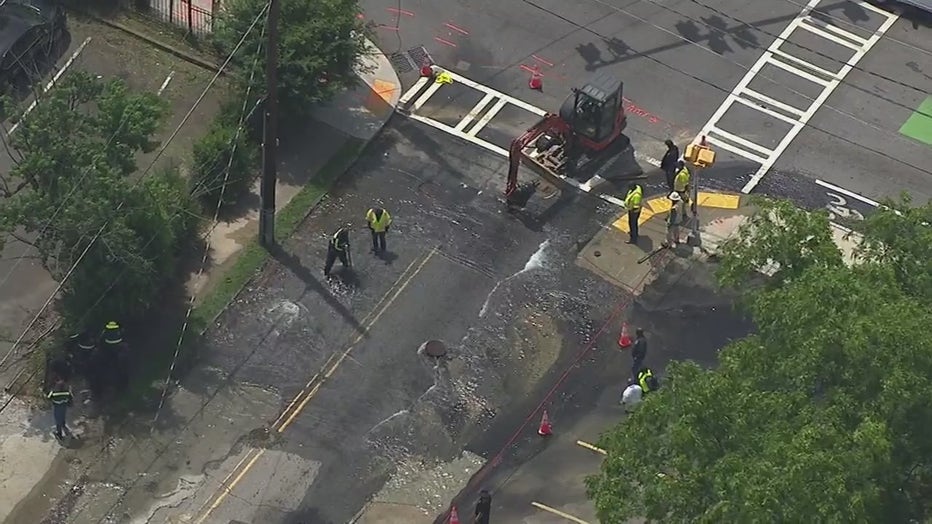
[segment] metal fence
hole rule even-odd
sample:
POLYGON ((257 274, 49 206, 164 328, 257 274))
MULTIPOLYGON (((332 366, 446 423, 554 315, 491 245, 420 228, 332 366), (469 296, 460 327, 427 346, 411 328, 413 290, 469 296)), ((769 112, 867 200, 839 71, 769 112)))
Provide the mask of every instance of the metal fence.
POLYGON ((148 10, 150 14, 168 23, 184 28, 190 33, 196 35, 206 35, 212 32, 215 10, 219 7, 219 3, 211 0, 148 0, 148 10))

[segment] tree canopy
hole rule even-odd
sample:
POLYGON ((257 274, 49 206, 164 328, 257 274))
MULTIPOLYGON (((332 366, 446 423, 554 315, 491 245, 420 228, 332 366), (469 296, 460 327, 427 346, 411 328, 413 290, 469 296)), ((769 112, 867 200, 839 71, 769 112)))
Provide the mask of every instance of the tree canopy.
MULTIPOLYGON (((279 55, 279 89, 280 113, 287 120, 295 121, 306 116, 314 104, 328 100, 357 81, 354 69, 360 57, 366 51, 365 36, 367 28, 359 16, 360 10, 357 0, 286 0, 281 3, 279 55)), ((252 78, 252 92, 259 96, 265 93, 265 37, 261 22, 249 33, 249 27, 266 4, 267 0, 230 0, 225 6, 213 35, 215 45, 222 54, 229 56, 246 33, 243 45, 233 56, 233 62, 242 71, 251 71, 253 62, 258 59, 259 71, 252 78)), ((241 80, 246 81, 246 75, 241 75, 241 80)))
POLYGON ((906 200, 867 218, 858 260, 847 266, 832 240, 827 215, 799 210, 786 202, 768 202, 724 249, 720 266, 722 282, 747 291, 742 299, 757 325, 756 333, 721 350, 719 367, 708 371, 688 361, 669 364, 663 389, 642 403, 639 410, 603 436, 601 443, 608 452, 600 473, 587 481, 602 522, 618 523, 637 517, 666 522, 892 522, 923 521, 932 515, 932 331, 932 286, 932 206, 910 208, 906 200), (763 285, 756 269, 776 261, 780 269, 763 285))
POLYGON ((166 171, 151 173, 142 182, 132 175, 137 170, 135 156, 154 147, 152 137, 162 123, 168 107, 154 94, 134 93, 120 80, 102 80, 81 72, 66 75, 40 101, 5 144, 14 163, 10 172, 0 176, 0 232, 5 239, 11 236, 35 247, 42 263, 57 281, 62 279, 87 249, 86 253, 64 285, 58 311, 70 322, 95 321, 113 315, 123 319, 145 311, 161 290, 167 277, 174 274, 175 254, 197 223, 185 182, 176 172, 166 171))

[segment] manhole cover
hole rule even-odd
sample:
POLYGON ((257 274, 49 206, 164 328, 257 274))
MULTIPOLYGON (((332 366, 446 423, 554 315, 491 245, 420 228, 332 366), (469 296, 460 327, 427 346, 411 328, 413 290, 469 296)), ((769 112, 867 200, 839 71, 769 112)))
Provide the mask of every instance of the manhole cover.
POLYGON ((445 356, 447 353, 447 349, 444 343, 438 340, 431 340, 424 343, 420 348, 423 353, 431 357, 437 358, 445 356))

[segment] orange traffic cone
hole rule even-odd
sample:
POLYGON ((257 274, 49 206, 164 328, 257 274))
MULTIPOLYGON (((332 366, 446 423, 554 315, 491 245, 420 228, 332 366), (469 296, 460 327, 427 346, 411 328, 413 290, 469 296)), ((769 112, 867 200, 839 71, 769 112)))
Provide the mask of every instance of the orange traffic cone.
POLYGON ((548 414, 544 409, 541 421, 539 427, 538 434, 541 436, 550 436, 552 433, 552 426, 548 414))
POLYGON ((454 505, 451 509, 449 519, 449 524, 460 524, 460 521, 458 515, 457 510, 455 506, 454 505))
POLYGON ((420 75, 423 77, 430 78, 434 76, 433 67, 429 60, 424 60, 420 69, 420 75))
POLYGON ((629 334, 628 327, 627 323, 623 323, 621 333, 618 342, 619 346, 623 349, 625 349, 631 346, 632 342, 631 338, 629 334))
POLYGON ((528 84, 530 89, 539 91, 542 90, 542 76, 544 76, 540 73, 539 66, 534 65, 533 69, 532 74, 528 84))

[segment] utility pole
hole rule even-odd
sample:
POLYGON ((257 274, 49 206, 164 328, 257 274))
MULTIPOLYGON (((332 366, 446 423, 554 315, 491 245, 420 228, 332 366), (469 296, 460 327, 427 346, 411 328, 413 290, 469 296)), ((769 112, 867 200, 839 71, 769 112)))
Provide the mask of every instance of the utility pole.
POLYGON ((266 73, 267 86, 264 107, 263 144, 263 159, 261 189, 261 207, 259 221, 259 241, 262 246, 271 248, 275 243, 275 224, 276 202, 278 127, 278 72, 279 38, 278 28, 280 8, 280 0, 270 0, 267 18, 266 73))
POLYGON ((695 247, 701 247, 701 240, 699 228, 698 203, 698 196, 699 176, 703 169, 713 166, 715 159, 715 153, 707 142, 706 136, 702 135, 698 144, 690 144, 687 148, 684 158, 694 166, 695 170, 693 178, 690 182, 691 186, 691 204, 693 216, 693 221, 691 231, 687 239, 687 245, 695 247))

